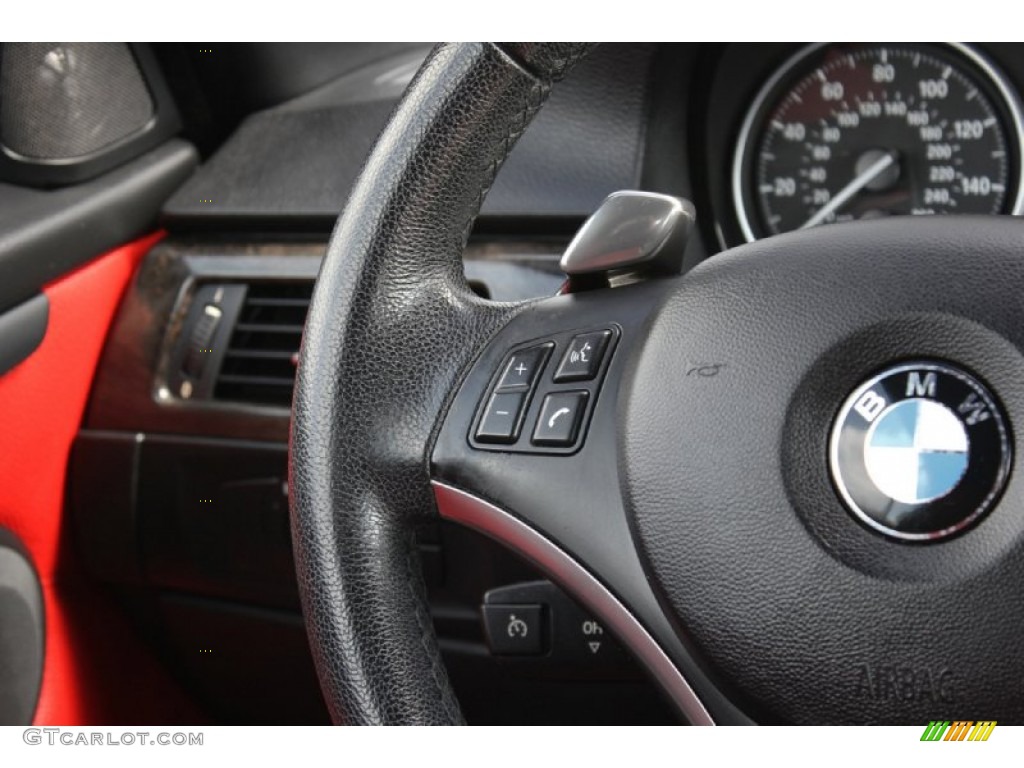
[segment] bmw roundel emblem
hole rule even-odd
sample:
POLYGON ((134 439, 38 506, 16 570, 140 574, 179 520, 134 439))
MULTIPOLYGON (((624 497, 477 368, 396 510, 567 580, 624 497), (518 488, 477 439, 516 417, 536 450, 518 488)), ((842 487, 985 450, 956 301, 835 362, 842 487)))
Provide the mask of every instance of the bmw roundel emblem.
POLYGON ((862 384, 845 401, 834 424, 830 442, 830 465, 836 489, 851 512, 867 526, 891 537, 909 541, 932 541, 957 533, 973 523, 992 506, 1004 486, 1012 462, 1007 420, 993 394, 969 373, 944 363, 918 362, 891 367, 862 384))

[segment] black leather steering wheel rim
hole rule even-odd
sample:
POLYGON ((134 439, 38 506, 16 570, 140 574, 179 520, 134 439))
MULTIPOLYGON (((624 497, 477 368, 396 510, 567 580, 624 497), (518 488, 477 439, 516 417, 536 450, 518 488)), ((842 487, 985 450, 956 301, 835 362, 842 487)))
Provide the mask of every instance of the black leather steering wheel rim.
POLYGON ((550 88, 588 51, 585 44, 483 44, 442 44, 432 52, 397 107, 368 160, 332 236, 315 289, 303 339, 294 400, 290 452, 291 519, 298 580, 306 625, 324 697, 334 722, 352 724, 455 724, 463 718, 446 676, 429 615, 415 547, 415 526, 436 514, 428 470, 428 450, 440 416, 461 375, 483 343, 517 311, 517 307, 482 301, 468 289, 461 268, 462 252, 479 207, 499 167, 546 98, 550 88))

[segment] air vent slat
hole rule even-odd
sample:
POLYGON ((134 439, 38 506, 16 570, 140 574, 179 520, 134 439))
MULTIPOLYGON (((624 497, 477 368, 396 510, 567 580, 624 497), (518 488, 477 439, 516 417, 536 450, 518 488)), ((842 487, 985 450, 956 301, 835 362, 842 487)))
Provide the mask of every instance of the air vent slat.
POLYGON ((229 348, 226 353, 226 357, 241 358, 287 360, 291 360, 293 356, 292 352, 285 350, 274 350, 266 349, 262 350, 252 349, 233 349, 229 348))
POLYGON ((235 384, 243 384, 259 386, 278 387, 294 387, 294 378, 259 376, 231 375, 221 375, 219 378, 219 383, 235 384))
POLYGON ((275 333, 280 333, 301 334, 303 329, 303 325, 276 325, 264 323, 238 323, 236 327, 236 332, 275 333))
POLYGON ((228 348, 222 361, 214 392, 214 398, 264 405, 290 407, 294 387, 295 364, 313 287, 312 281, 262 281, 250 283, 245 300, 236 321, 228 348))
POLYGON ((309 299, 297 298, 251 298, 247 303, 255 307, 301 307, 308 308, 309 304, 309 299))

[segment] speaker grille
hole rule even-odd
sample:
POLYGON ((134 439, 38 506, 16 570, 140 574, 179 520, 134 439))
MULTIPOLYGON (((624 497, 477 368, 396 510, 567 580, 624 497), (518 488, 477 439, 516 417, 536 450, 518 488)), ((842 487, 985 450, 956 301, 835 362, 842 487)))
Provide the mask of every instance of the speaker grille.
POLYGON ((128 137, 144 128, 154 116, 154 103, 130 48, 126 43, 9 43, 4 45, 0 59, 0 140, 7 149, 24 157, 41 160, 73 159, 89 155, 128 137))

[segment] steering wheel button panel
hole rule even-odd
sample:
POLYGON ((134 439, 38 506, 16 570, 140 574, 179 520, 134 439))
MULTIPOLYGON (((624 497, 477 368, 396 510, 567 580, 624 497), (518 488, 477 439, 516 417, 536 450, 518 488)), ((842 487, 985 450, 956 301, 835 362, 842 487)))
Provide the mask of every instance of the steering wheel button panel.
POLYGON ((575 443, 589 394, 586 390, 548 394, 545 398, 532 437, 532 442, 537 445, 570 446, 575 443))
POLYGON ((558 369, 554 377, 555 382, 583 381, 593 379, 599 371, 603 355, 611 335, 611 331, 604 330, 575 336, 563 356, 558 369))
POLYGON ((476 439, 483 442, 502 443, 514 443, 519 434, 520 419, 527 392, 512 392, 510 393, 496 393, 490 399, 484 411, 476 433, 476 439))
POLYGON ((502 375, 496 390, 500 392, 529 390, 536 380, 540 370, 542 369, 553 346, 550 342, 526 348, 510 355, 505 363, 502 375))
POLYGON ((501 350, 501 365, 489 364, 490 372, 489 383, 478 397, 476 415, 469 433, 469 443, 474 448, 482 450, 563 455, 574 453, 582 446, 588 423, 620 333, 618 326, 560 331, 501 350), (548 361, 557 355, 558 371, 548 361), (523 422, 533 427, 521 435, 523 422), (568 382, 577 382, 571 389, 562 385, 568 382))

